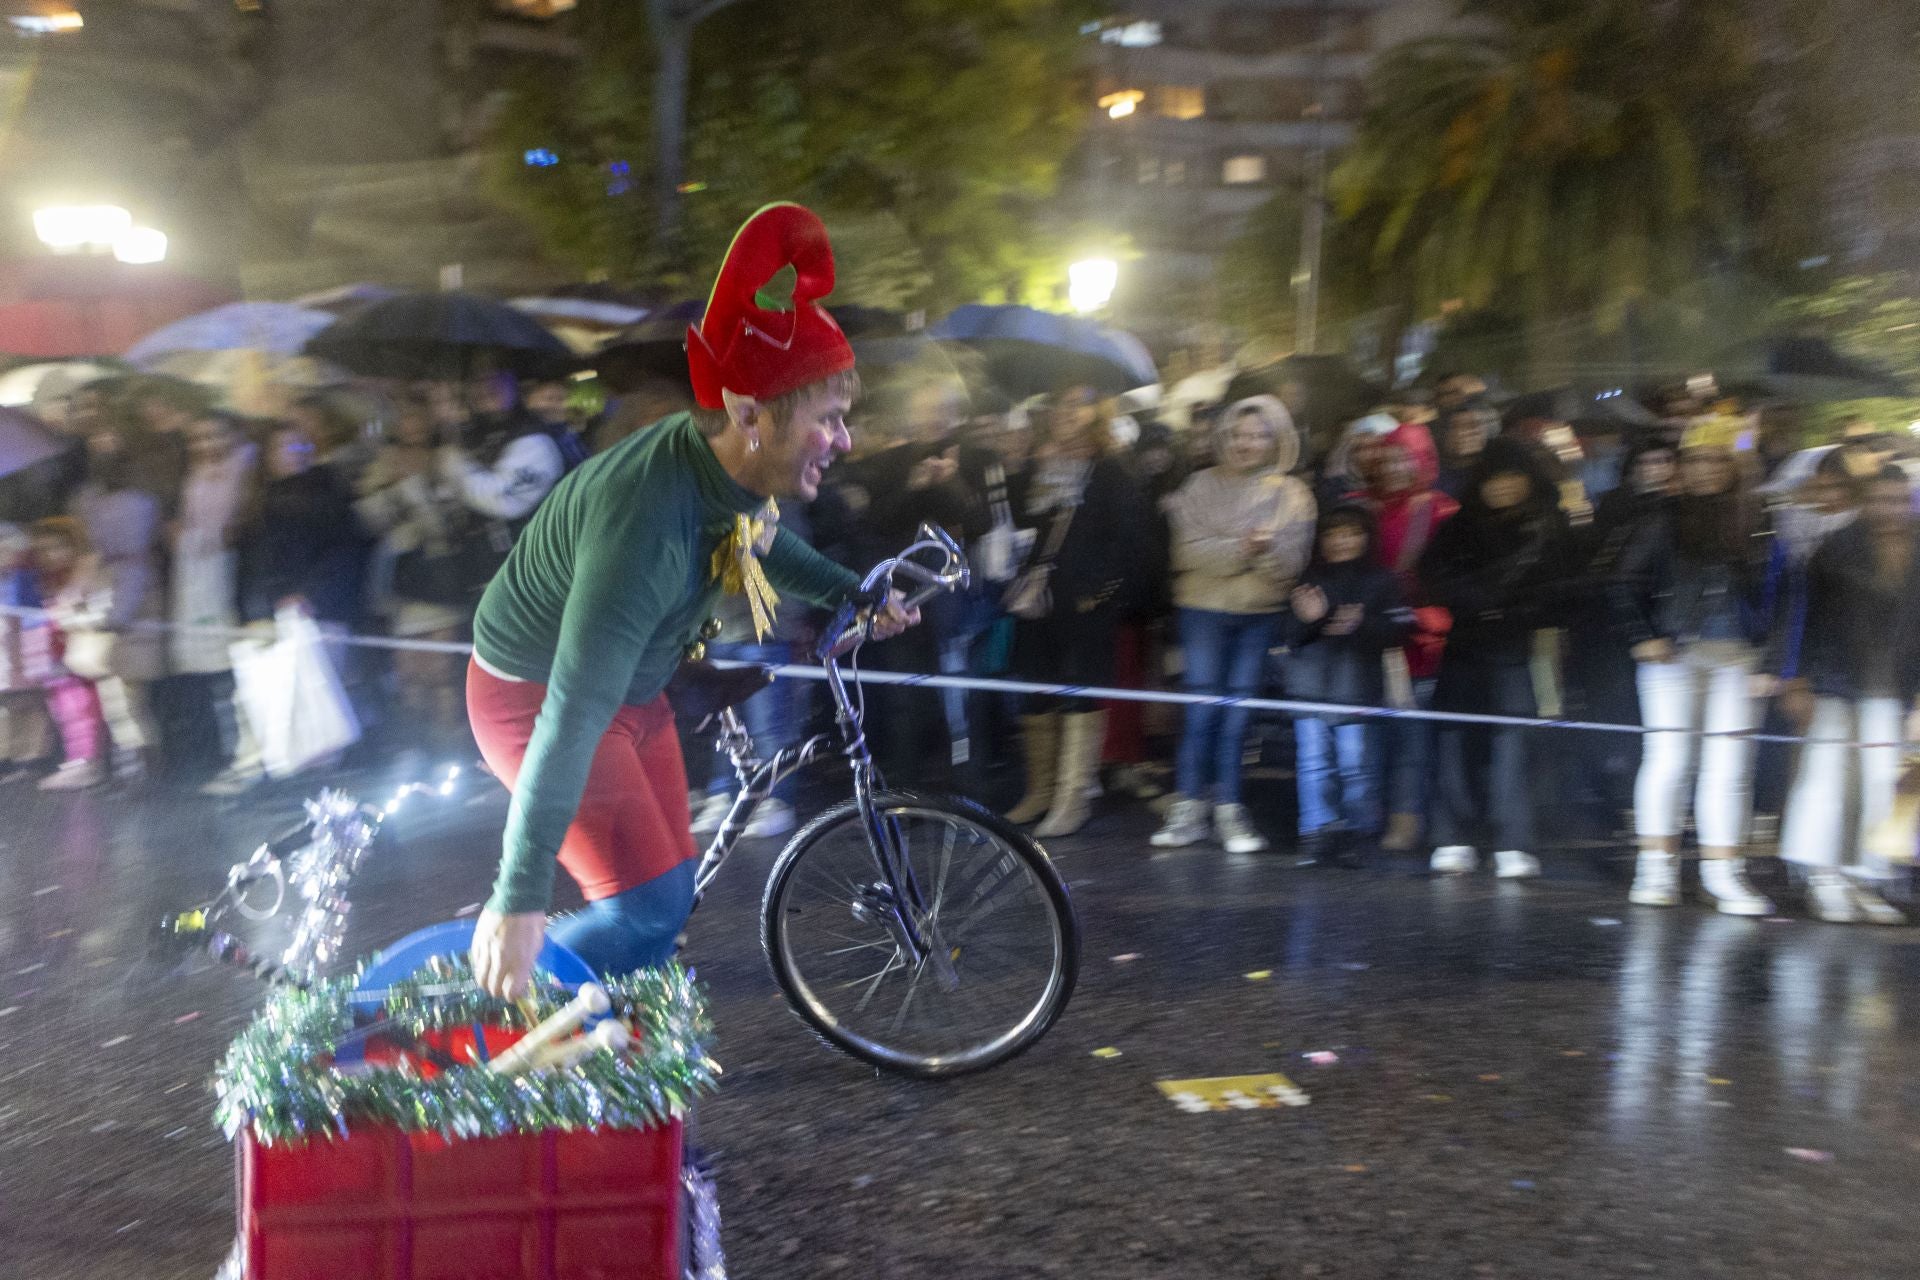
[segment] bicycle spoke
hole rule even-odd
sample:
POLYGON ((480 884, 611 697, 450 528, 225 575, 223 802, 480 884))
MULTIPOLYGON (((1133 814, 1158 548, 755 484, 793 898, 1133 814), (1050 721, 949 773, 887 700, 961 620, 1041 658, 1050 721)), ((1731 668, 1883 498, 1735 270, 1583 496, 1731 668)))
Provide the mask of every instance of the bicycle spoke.
MULTIPOLYGON (((856 1007, 856 1011, 863 1011, 886 977, 896 966, 902 963, 902 957, 896 952, 876 975, 872 975, 872 981, 856 1007)), ((861 979, 857 979, 852 983, 844 984, 848 986, 857 985, 861 979)))

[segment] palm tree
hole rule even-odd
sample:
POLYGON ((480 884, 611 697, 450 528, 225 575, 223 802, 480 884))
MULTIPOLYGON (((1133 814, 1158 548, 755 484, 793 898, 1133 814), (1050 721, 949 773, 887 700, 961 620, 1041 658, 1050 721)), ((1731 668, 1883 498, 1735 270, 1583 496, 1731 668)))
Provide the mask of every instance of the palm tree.
POLYGON ((1756 62, 1733 20, 1731 0, 1596 0, 1576 6, 1539 0, 1492 0, 1468 7, 1477 19, 1474 33, 1413 43, 1388 54, 1374 71, 1372 103, 1333 182, 1337 209, 1348 232, 1367 248, 1365 268, 1376 297, 1430 315, 1444 303, 1509 307, 1524 315, 1537 342, 1535 365, 1563 364, 1553 339, 1567 316, 1591 316, 1601 330, 1616 329, 1633 303, 1703 270, 1739 262, 1748 252, 1743 238, 1757 181, 1747 155, 1742 118, 1756 62))

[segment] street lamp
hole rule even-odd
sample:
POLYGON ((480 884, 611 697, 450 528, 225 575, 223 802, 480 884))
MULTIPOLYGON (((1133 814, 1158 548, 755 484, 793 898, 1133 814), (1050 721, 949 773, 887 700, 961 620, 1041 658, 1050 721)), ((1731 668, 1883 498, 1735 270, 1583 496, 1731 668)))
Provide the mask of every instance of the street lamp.
POLYGON ((83 249, 106 250, 132 228, 132 215, 124 208, 108 205, 52 206, 35 211, 32 215, 36 236, 55 252, 73 252, 83 249))
POLYGON ((169 241, 165 234, 151 227, 135 226, 128 229, 113 241, 112 250, 114 258, 123 263, 137 265, 159 263, 165 259, 169 241))
POLYGON ((1116 289, 1119 269, 1117 261, 1110 258, 1090 258, 1070 264, 1068 268, 1068 294, 1070 303, 1076 311, 1083 313, 1095 312, 1108 304, 1116 289))

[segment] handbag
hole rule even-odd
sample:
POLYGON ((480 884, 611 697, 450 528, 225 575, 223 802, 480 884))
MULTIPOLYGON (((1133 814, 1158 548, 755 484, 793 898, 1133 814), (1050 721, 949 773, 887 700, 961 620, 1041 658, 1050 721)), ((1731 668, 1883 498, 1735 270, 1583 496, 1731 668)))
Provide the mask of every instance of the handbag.
POLYGON ((1014 524, 1006 492, 1006 480, 1003 468, 997 462, 986 471, 992 526, 974 542, 973 561, 983 580, 997 584, 1008 582, 1017 576, 1022 561, 1032 548, 1034 531, 1018 529, 1014 524))
POLYGON ((1045 618, 1054 611, 1050 579, 1053 568, 1073 519, 1075 508, 1069 508, 1055 517, 1045 548, 1014 580, 1003 595, 1002 604, 1006 612, 1014 617, 1031 621, 1045 618))

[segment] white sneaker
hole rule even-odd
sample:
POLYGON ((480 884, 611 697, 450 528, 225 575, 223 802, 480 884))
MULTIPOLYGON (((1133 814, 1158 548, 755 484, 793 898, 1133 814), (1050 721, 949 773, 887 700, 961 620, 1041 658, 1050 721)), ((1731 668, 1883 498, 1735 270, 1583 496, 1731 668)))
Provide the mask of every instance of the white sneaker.
POLYGON ((1495 852, 1496 876, 1502 879, 1516 879, 1537 878, 1541 873, 1541 865, 1536 857, 1518 850, 1504 850, 1495 852))
POLYGON ((1473 872, 1478 864, 1477 850, 1470 846, 1443 846, 1435 850, 1430 859, 1430 871, 1435 874, 1461 874, 1473 872))
POLYGON ((795 813, 790 804, 771 797, 760 802, 753 811, 744 829, 744 837, 753 839, 778 837, 789 833, 796 825, 795 813))
POLYGON ((1849 881, 1846 885, 1857 911, 1857 918, 1864 923, 1882 926, 1902 926, 1909 923, 1904 913, 1888 902, 1876 891, 1854 881, 1849 881))
POLYGON ((717 831, 732 807, 734 797, 729 792, 710 793, 700 805, 692 820, 691 831, 694 835, 709 835, 717 831))
POLYGON ((108 780, 108 770, 101 760, 66 760, 51 774, 40 780, 38 790, 52 792, 83 790, 100 785, 108 780))
POLYGON ((1204 841, 1209 835, 1208 820, 1209 806, 1205 801, 1176 796, 1171 806, 1165 824, 1149 838, 1151 845, 1158 848, 1184 848, 1204 841))
POLYGON ((1832 871, 1812 871, 1808 877, 1808 905, 1812 915, 1819 920, 1832 923, 1857 923, 1861 916, 1846 876, 1832 871))
POLYGON ((1746 878, 1746 860, 1742 858, 1725 859, 1703 859, 1701 863, 1701 888, 1716 901, 1716 909, 1723 914, 1750 917, 1772 915, 1775 909, 1773 902, 1753 888, 1746 878))
POLYGON ((1214 810, 1214 829, 1216 837, 1226 852, 1233 854, 1251 854, 1265 852, 1270 846, 1268 840, 1252 827, 1247 818, 1245 807, 1240 804, 1221 804, 1214 810))
POLYGON ((1663 907, 1677 906, 1680 902, 1680 859, 1675 855, 1660 851, 1643 851, 1638 854, 1635 877, 1629 896, 1630 902, 1636 905, 1663 907))

